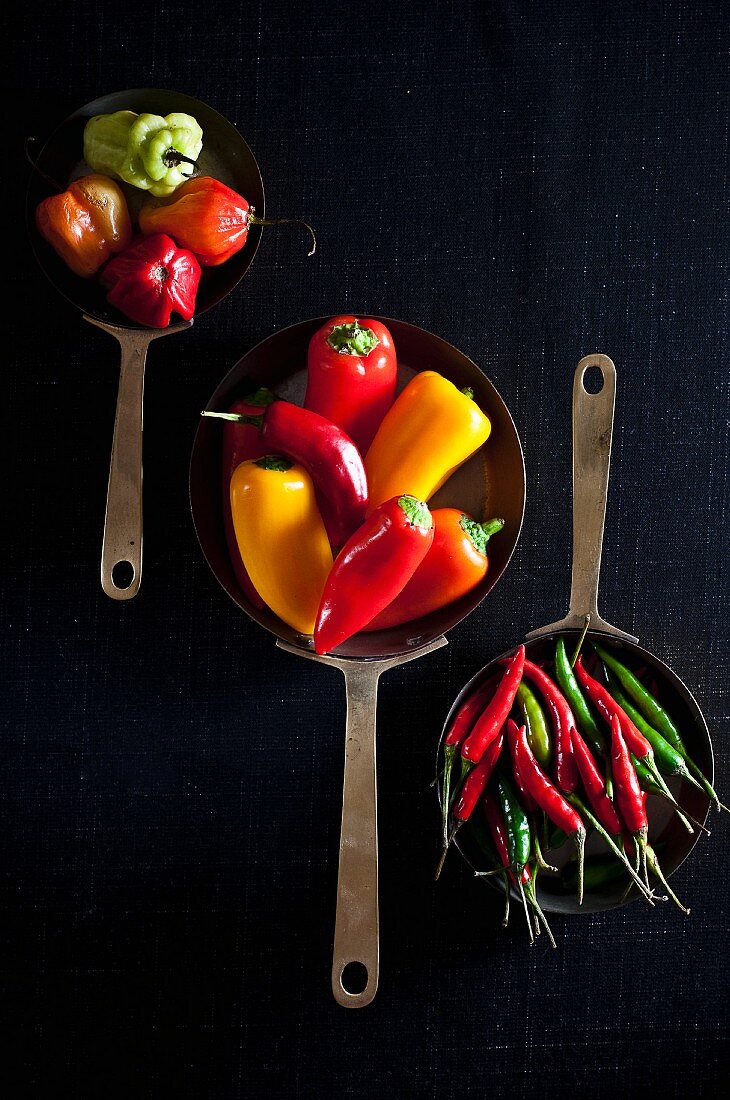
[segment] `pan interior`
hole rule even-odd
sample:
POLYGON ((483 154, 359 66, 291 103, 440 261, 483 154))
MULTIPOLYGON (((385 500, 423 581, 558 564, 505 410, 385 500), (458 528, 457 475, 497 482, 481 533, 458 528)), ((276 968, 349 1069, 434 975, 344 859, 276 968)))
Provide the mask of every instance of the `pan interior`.
MULTIPOLYGON (((104 96, 86 105, 67 118, 48 139, 37 157, 37 166, 63 189, 74 179, 92 171, 82 159, 84 126, 91 117, 124 109, 165 115, 175 110, 195 116, 203 130, 203 147, 198 164, 200 174, 213 176, 243 195, 255 208, 258 216, 264 217, 264 197, 262 180, 254 155, 237 129, 213 108, 185 94, 163 89, 134 89, 104 96)), ((77 308, 99 320, 130 328, 138 328, 107 303, 104 290, 95 279, 83 279, 72 273, 36 229, 34 213, 39 202, 55 192, 39 173, 32 172, 29 180, 26 211, 29 236, 39 264, 54 286, 77 308)), ((252 262, 261 237, 261 227, 252 225, 244 248, 219 267, 203 268, 197 301, 196 316, 215 305, 236 286, 252 262)), ((121 183, 133 216, 150 197, 149 193, 121 183)))
MULTIPOLYGON (((583 652, 589 652, 592 637, 635 672, 641 672, 644 679, 654 679, 657 685, 658 697, 676 722, 691 756, 712 783, 713 777, 713 759, 711 743, 706 723, 697 703, 689 690, 670 668, 642 647, 607 635, 589 632, 583 652)), ((622 880, 585 892, 583 906, 578 906, 575 896, 564 887, 560 873, 574 854, 574 846, 567 844, 558 850, 550 852, 548 861, 558 866, 558 874, 547 871, 540 873, 537 880, 539 902, 545 911, 561 913, 591 913, 613 908, 640 896, 632 889, 625 897, 626 882, 622 880)), ((650 838, 666 876, 673 873, 685 860, 702 834, 696 829, 691 835, 665 802, 649 795, 650 838)), ((667 778, 668 785, 681 807, 698 820, 704 823, 711 803, 705 794, 686 782, 675 778, 667 778)), ((458 837, 458 847, 471 867, 488 870, 485 857, 468 828, 463 828, 458 837)), ((527 656, 535 663, 552 662, 559 634, 552 634, 526 643, 527 656)), ((445 724, 445 730, 461 702, 495 672, 504 654, 487 665, 467 684, 455 702, 445 724)), ((606 844, 594 835, 587 844, 587 856, 607 854, 606 844)), ((578 632, 562 632, 570 654, 577 641, 578 632)))
MULTIPOLYGON (((463 618, 488 593, 505 570, 518 539, 524 507, 524 468, 519 438, 507 408, 493 385, 468 358, 444 341, 410 324, 381 317, 392 333, 399 357, 399 383, 402 387, 415 372, 432 368, 460 386, 472 386, 476 399, 492 420, 492 433, 483 451, 473 458, 433 497, 432 505, 455 504, 472 510, 477 519, 500 514, 505 520, 505 528, 490 542, 490 568, 483 583, 461 600, 420 620, 384 631, 357 635, 335 651, 336 655, 363 659, 402 655, 432 641, 463 618)), ((238 585, 229 560, 222 519, 220 466, 221 426, 212 419, 203 419, 199 425, 191 461, 191 507, 199 541, 213 573, 230 596, 248 615, 278 637, 304 650, 312 650, 312 639, 296 633, 268 610, 253 609, 238 585)), ((274 388, 279 395, 300 402, 303 396, 308 342, 313 334, 328 318, 323 317, 291 326, 271 336, 245 355, 221 382, 206 407, 221 410, 261 385, 274 388)))

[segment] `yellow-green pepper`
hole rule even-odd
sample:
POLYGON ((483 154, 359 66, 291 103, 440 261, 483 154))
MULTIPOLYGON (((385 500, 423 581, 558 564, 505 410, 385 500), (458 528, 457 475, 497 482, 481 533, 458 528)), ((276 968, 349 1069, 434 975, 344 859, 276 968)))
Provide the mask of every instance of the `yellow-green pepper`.
POLYGON ((84 132, 84 158, 93 169, 118 178, 131 185, 161 197, 171 194, 191 173, 182 169, 186 165, 195 165, 202 148, 202 129, 193 117, 184 113, 172 113, 164 117, 148 113, 137 114, 131 111, 118 111, 111 114, 95 116, 86 124, 84 132))

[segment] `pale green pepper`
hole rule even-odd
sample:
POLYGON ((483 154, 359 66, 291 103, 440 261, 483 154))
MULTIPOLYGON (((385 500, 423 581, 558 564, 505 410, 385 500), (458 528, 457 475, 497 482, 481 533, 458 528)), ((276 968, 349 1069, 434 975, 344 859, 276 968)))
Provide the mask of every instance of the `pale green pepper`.
POLYGON ((172 113, 165 117, 148 113, 136 114, 130 111, 119 111, 111 114, 96 116, 87 122, 84 133, 84 159, 95 170, 118 178, 131 185, 161 197, 171 194, 191 173, 182 171, 183 165, 195 165, 202 148, 202 129, 192 116, 182 113, 172 113))

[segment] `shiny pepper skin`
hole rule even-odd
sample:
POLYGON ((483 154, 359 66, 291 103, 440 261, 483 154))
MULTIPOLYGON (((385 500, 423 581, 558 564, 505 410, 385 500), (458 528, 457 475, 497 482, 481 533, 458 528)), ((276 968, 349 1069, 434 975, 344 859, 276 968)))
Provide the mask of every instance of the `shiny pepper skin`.
POLYGON ((130 217, 124 193, 116 182, 103 175, 91 174, 73 182, 64 193, 50 196, 36 207, 35 218, 38 231, 74 273, 84 278, 92 277, 115 253, 121 252, 129 246, 132 234, 130 217))

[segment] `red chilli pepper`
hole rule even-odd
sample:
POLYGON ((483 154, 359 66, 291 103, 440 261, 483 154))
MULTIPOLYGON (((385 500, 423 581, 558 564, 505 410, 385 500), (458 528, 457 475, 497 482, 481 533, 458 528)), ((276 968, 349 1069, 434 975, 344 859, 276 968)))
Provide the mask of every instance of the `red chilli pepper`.
POLYGON ((510 660, 492 699, 477 720, 471 733, 462 746, 461 753, 462 759, 468 766, 472 766, 480 761, 489 745, 497 738, 511 710, 517 690, 521 681, 525 662, 525 648, 522 644, 510 660))
POLYGON ((335 560, 323 592, 314 632, 314 648, 319 655, 329 652, 359 631, 401 591, 427 553, 433 539, 433 526, 430 512, 426 504, 407 494, 387 501, 374 510, 363 524, 347 542, 335 560))
POLYGON ((284 454, 304 467, 331 508, 329 536, 335 546, 341 546, 363 521, 368 501, 367 479, 361 456, 351 439, 342 430, 320 415, 286 401, 278 400, 256 416, 206 411, 201 415, 258 426, 266 452, 284 454))
POLYGON ((576 722, 569 704, 558 687, 542 668, 530 661, 525 661, 524 675, 539 688, 549 708, 555 733, 555 775, 559 788, 566 792, 574 792, 578 784, 578 774, 572 748, 572 732, 576 727, 576 722))
POLYGON ((653 753, 650 743, 640 732, 634 723, 601 683, 592 677, 585 668, 582 658, 579 658, 574 667, 577 679, 605 721, 611 726, 614 714, 619 719, 623 736, 629 748, 641 761, 648 756, 652 757, 653 753))
POLYGON ((472 769, 462 785, 452 813, 455 820, 461 823, 467 821, 470 817, 493 772, 500 755, 504 742, 503 730, 487 749, 478 765, 472 769))
POLYGON ((540 767, 529 745, 525 726, 518 727, 513 722, 508 729, 508 743, 513 762, 517 762, 521 777, 526 789, 540 808, 544 811, 553 823, 568 835, 574 835, 581 831, 585 832, 581 818, 575 809, 569 804, 540 767))
POLYGON ((583 786, 596 816, 607 831, 614 836, 621 835, 623 828, 614 805, 607 793, 605 780, 583 737, 575 727, 571 732, 571 737, 574 757, 583 786))
POLYGON ((455 755, 459 746, 472 728, 476 719, 494 692, 495 680, 491 677, 467 698, 457 712, 444 738, 444 766, 441 796, 442 810, 442 828, 444 845, 448 843, 448 818, 451 799, 451 777, 455 755))
MULTIPOLYGON (((525 810, 529 813, 535 813, 539 808, 536 802, 525 786, 518 763, 513 756, 512 763, 512 769, 515 782, 519 791, 521 800, 525 810)), ((519 729, 513 719, 508 719, 507 728, 510 736, 514 737, 519 729), (513 731, 511 727, 516 727, 513 731)))
MULTIPOLYGON (((226 537, 231 562, 237 581, 250 603, 260 609, 266 606, 251 582, 240 555, 232 519, 230 501, 230 482, 235 469, 245 461, 263 457, 266 452, 259 433, 253 425, 226 422, 223 429, 221 470, 222 507, 226 537)), ((255 415, 274 400, 274 395, 263 388, 247 399, 234 401, 228 411, 234 413, 255 415)))
POLYGON ((611 721, 611 756, 612 772, 618 805, 625 824, 632 834, 646 837, 648 822, 643 795, 622 730, 619 716, 614 714, 611 721))
POLYGON ((305 407, 329 419, 349 435, 364 455, 367 451, 384 417, 394 400, 397 374, 397 357, 390 332, 381 322, 371 319, 359 319, 351 315, 341 315, 330 320, 313 335, 309 343, 307 385, 304 403, 305 407))
POLYGON ((142 238, 108 262, 101 272, 100 279, 107 291, 107 300, 133 322, 153 328, 166 328, 174 311, 187 320, 193 317, 201 271, 199 263, 192 253, 178 247, 170 237, 162 234, 142 238))

